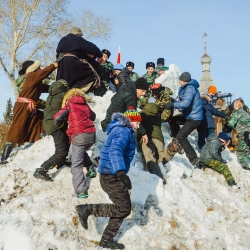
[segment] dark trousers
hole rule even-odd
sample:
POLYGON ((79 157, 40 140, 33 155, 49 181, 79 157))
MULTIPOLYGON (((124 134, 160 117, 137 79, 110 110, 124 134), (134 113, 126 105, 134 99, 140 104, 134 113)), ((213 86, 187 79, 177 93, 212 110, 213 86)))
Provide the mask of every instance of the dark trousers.
POLYGON ((195 151, 189 142, 187 138, 190 133, 195 129, 196 129, 201 122, 201 120, 197 120, 187 119, 182 115, 179 115, 172 117, 170 122, 169 123, 171 128, 172 134, 173 137, 177 137, 176 138, 184 149, 185 153, 191 163, 197 156, 197 155, 195 151), (184 126, 180 129, 179 125, 183 125, 184 126))
POLYGON ((206 142, 206 138, 210 135, 215 133, 215 129, 211 128, 210 129, 208 128, 209 129, 203 128, 199 128, 198 126, 197 130, 198 134, 198 146, 201 151, 206 142))
POLYGON ((42 163, 41 167, 46 170, 48 170, 56 166, 62 166, 68 154, 70 142, 69 143, 69 139, 66 133, 61 131, 62 130, 58 130, 51 134, 51 135, 53 138, 55 146, 55 152, 48 160, 43 163, 42 163))
POLYGON ((97 217, 110 217, 108 224, 104 231, 102 238, 105 240, 110 240, 114 238, 117 233, 123 221, 123 219, 127 217, 131 212, 131 202, 129 194, 123 183, 119 180, 118 180, 116 176, 112 175, 106 175, 100 174, 100 183, 103 190, 108 194, 110 199, 114 204, 89 204, 89 209, 91 212, 91 214, 97 217))

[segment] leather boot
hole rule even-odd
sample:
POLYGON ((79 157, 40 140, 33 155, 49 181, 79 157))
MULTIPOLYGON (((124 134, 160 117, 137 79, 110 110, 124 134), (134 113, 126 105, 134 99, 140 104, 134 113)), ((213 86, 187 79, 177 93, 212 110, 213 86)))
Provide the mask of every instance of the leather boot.
POLYGON ((7 159, 9 156, 14 146, 14 143, 7 143, 9 142, 5 143, 3 151, 1 160, 0 164, 4 164, 8 163, 7 159))

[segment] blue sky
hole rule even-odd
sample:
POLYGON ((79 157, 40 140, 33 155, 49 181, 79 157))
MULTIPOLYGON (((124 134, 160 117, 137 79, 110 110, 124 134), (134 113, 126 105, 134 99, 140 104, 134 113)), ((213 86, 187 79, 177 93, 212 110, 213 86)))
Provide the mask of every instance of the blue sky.
MULTIPOLYGON (((110 61, 116 63, 117 52, 118 46, 121 45, 121 58, 122 64, 132 60, 135 64, 135 71, 141 75, 145 73, 145 66, 146 62, 152 61, 156 63, 157 58, 164 57, 166 65, 173 63, 177 65, 181 72, 189 71, 194 79, 200 81, 202 70, 200 59, 204 51, 203 34, 207 32, 207 53, 212 59, 210 67, 211 73, 214 83, 221 92, 230 92, 235 94, 235 98, 240 97, 244 98, 246 103, 250 106, 249 88, 250 82, 248 75, 250 63, 250 51, 249 47, 250 43, 250 17, 249 13, 250 7, 250 1, 244 0, 237 1, 227 0, 214 0, 206 1, 196 0, 184 1, 186 0, 174 1, 163 0, 153 1, 147 0, 105 1, 98 0, 92 1, 88 1, 70 0, 69 9, 73 12, 82 8, 93 10, 96 15, 101 15, 105 17, 110 17, 114 22, 112 34, 108 41, 95 40, 91 40, 101 49, 105 48, 111 51, 110 61)), ((14 95, 8 80, 3 77, 4 73, 1 70, 0 75, 2 82, 2 90, 0 94, 0 100, 1 104, 0 115, 4 112, 7 100, 10 96, 14 102, 14 95)))

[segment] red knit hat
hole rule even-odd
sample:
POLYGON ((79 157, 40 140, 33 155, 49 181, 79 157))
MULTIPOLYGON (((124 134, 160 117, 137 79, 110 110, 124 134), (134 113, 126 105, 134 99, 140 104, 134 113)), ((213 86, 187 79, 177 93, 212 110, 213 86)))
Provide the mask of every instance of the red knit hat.
POLYGON ((142 118, 139 112, 132 107, 134 106, 129 106, 129 108, 124 114, 124 116, 128 118, 131 122, 141 122, 142 120, 142 118))
POLYGON ((208 93, 214 94, 217 93, 217 87, 215 86, 210 86, 208 89, 208 93))

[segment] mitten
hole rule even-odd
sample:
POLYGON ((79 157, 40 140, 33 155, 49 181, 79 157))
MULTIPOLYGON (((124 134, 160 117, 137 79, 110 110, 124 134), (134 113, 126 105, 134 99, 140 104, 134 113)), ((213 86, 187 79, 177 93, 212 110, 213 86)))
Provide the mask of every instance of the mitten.
POLYGON ((129 176, 126 175, 124 171, 118 171, 117 174, 117 178, 122 181, 124 185, 128 190, 132 189, 132 186, 129 176))

